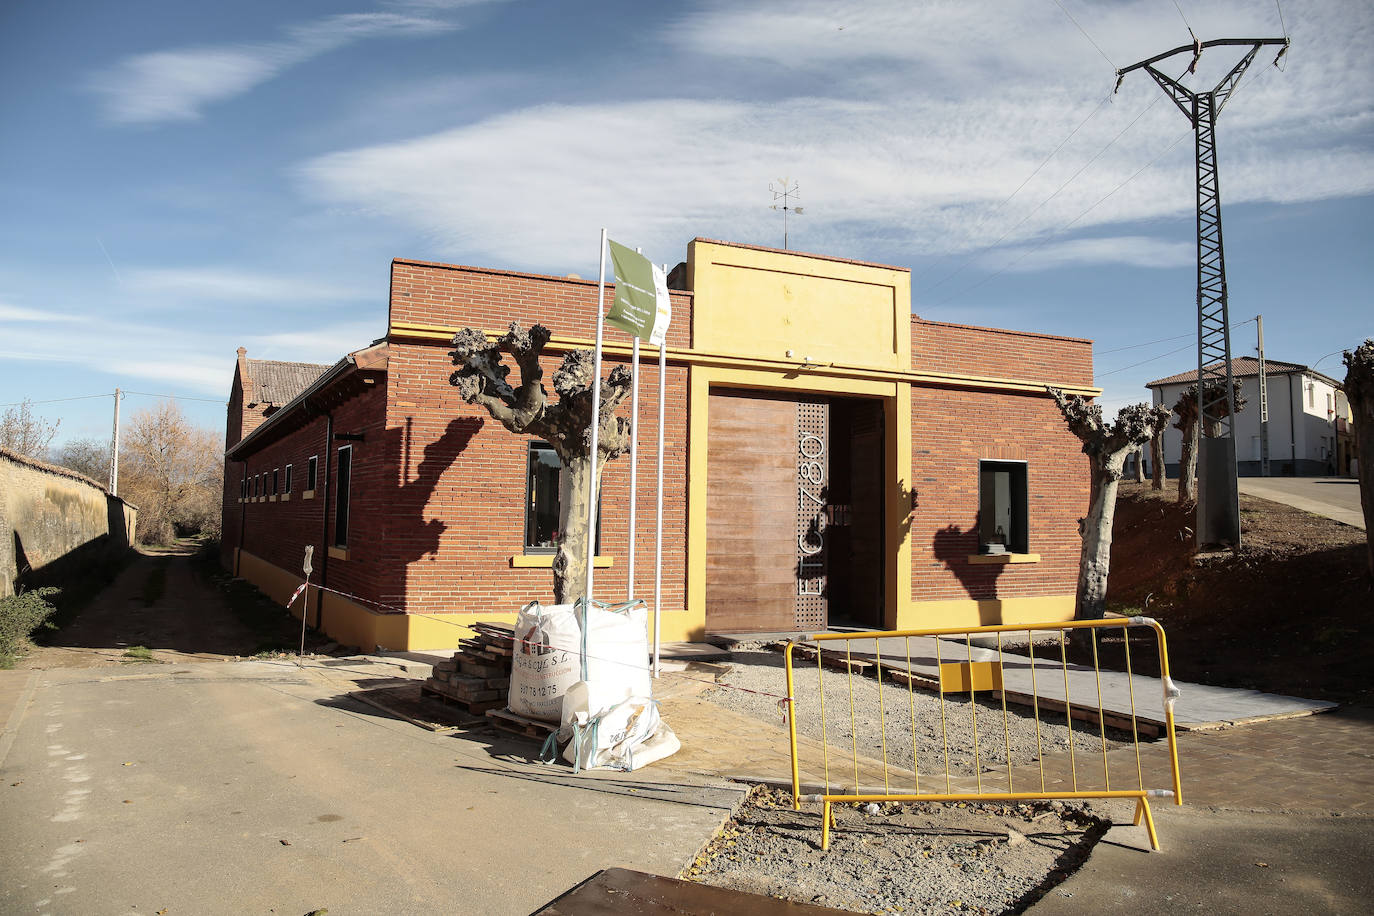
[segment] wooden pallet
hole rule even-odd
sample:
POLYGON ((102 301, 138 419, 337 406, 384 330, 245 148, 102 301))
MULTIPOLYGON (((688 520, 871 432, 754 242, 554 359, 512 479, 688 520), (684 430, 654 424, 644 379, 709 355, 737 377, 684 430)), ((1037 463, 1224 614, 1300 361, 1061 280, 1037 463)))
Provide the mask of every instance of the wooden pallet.
POLYGON ((497 729, 512 735, 543 741, 560 728, 559 724, 533 719, 516 714, 507 709, 489 709, 485 714, 497 729))
POLYGON ((508 702, 504 696, 480 700, 471 700, 459 695, 449 686, 430 679, 420 685, 421 696, 431 696, 456 705, 473 715, 480 716, 495 708, 503 706, 508 702))

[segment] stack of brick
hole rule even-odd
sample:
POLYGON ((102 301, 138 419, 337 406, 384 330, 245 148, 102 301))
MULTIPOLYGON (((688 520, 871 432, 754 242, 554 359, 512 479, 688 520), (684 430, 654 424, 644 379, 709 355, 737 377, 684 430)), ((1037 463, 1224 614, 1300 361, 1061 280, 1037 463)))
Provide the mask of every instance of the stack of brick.
POLYGON ((464 707, 470 714, 479 715, 506 705, 509 691, 514 632, 510 627, 491 623, 479 623, 472 626, 477 637, 461 641, 459 650, 451 658, 436 665, 421 689, 423 693, 435 695, 464 707))

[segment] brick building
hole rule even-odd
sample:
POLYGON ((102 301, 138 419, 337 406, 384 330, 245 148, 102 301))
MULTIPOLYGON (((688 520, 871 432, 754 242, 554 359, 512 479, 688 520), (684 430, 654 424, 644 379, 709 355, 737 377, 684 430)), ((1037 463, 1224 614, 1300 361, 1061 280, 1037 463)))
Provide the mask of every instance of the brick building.
MULTIPOLYGON (((667 340, 663 639, 699 639, 704 633, 809 630, 844 623, 887 628, 1060 620, 1072 617, 1079 547, 1076 523, 1089 501, 1086 461, 1043 387, 1094 395, 1090 341, 927 321, 911 315, 908 270, 841 259, 696 239, 672 279, 673 321, 667 340)), ((397 648, 453 647, 474 618, 506 618, 531 597, 549 601, 560 469, 547 446, 512 435, 450 387, 449 341, 463 325, 499 332, 512 320, 550 327, 546 376, 569 349, 592 346, 598 285, 583 280, 397 259, 392 264, 388 325, 384 337, 328 367, 249 360, 240 349, 227 422, 223 560, 283 602, 300 583, 304 546, 316 545, 309 618, 345 644, 397 648)), ((657 352, 646 346, 641 368, 637 594, 652 596, 657 352)), ((629 456, 605 468, 596 579, 598 599, 623 598, 626 586, 629 456)), ((607 327, 606 362, 628 361, 630 340, 607 327)))

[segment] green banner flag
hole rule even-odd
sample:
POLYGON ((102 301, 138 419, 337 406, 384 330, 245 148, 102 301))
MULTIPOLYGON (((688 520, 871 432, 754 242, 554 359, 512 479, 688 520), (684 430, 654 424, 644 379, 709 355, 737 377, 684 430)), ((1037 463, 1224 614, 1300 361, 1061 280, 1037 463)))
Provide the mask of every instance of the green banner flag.
POLYGON ((662 270, 642 255, 613 241, 608 240, 615 278, 615 296, 609 312, 605 316, 606 322, 655 346, 661 346, 671 318, 671 308, 665 277, 662 270))

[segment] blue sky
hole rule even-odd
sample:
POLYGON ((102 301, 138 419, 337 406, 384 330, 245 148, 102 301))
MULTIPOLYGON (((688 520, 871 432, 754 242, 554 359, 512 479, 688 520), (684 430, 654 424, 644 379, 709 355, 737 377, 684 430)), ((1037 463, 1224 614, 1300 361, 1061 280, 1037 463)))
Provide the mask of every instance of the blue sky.
MULTIPOLYGON (((780 246, 783 232, 767 186, 782 175, 799 182, 805 213, 790 223, 792 248, 911 267, 914 312, 928 318, 1092 337, 1107 409, 1148 397, 1143 382, 1188 368, 1196 358, 1188 337, 1195 329, 1193 152, 1189 124, 1141 72, 1110 97, 1114 68, 1200 38, 1282 35, 1272 0, 955 2, 526 2, 522 0, 196 3, 47 1, 0 7, 0 404, 133 390, 125 411, 150 406, 154 394, 176 393, 195 422, 220 429, 237 346, 258 358, 330 362, 384 333, 389 259, 397 256, 594 277, 599 227, 661 262, 677 263, 694 235, 780 246)), ((1361 2, 1287 2, 1281 10, 1294 45, 1280 72, 1263 52, 1222 116, 1218 136, 1235 354, 1254 352, 1254 315, 1263 313, 1269 357, 1311 364, 1374 333, 1374 57, 1374 6, 1361 2)), ((109 435, 110 398, 39 404, 67 438, 109 435)), ((1192 86, 1208 86, 1238 58, 1222 48, 1206 52, 1192 86)), ((1343 376, 1338 354, 1318 369, 1343 376)))

